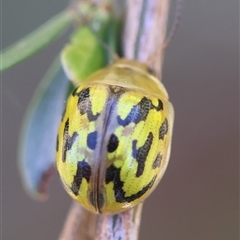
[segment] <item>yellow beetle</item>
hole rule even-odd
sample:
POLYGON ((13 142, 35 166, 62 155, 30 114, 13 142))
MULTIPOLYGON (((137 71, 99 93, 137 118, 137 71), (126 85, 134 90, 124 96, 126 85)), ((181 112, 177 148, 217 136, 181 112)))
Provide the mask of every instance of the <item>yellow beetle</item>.
POLYGON ((159 80, 149 72, 147 66, 136 61, 120 59, 111 65, 92 74, 84 83, 74 90, 68 100, 58 131, 56 155, 57 167, 64 186, 69 195, 84 207, 93 213, 116 214, 132 207, 146 199, 155 188, 162 177, 168 164, 170 153, 174 113, 172 105, 168 99, 168 94, 165 88, 159 80))

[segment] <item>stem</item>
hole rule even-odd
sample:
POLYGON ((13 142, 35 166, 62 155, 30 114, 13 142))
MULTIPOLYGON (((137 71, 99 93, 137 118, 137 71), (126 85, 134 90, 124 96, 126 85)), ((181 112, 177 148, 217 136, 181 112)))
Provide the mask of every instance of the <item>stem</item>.
POLYGON ((135 208, 125 211, 125 212, 114 215, 100 215, 98 220, 97 229, 96 233, 95 240, 119 240, 117 239, 126 240, 136 240, 138 239, 138 235, 140 224, 141 218, 142 204, 138 204, 135 208))
POLYGON ((80 240, 78 239, 85 240, 92 240, 94 237, 96 223, 97 215, 94 214, 88 211, 81 207, 78 203, 74 202, 73 202, 68 214, 68 216, 65 222, 64 228, 62 230, 59 240, 80 240))
POLYGON ((161 78, 162 67, 164 54, 164 44, 165 40, 167 23, 169 4, 169 0, 127 0, 127 18, 125 26, 124 47, 125 53, 125 57, 129 59, 135 59, 146 64, 154 69, 158 78, 161 78))

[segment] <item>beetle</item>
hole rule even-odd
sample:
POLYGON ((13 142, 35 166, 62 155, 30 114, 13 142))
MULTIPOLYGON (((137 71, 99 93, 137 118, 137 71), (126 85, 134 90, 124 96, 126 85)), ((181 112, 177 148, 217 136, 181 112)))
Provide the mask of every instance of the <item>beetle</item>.
POLYGON ((167 167, 170 155, 171 143, 174 115, 174 111, 166 90, 162 83, 153 75, 146 65, 133 60, 119 59, 109 66, 94 73, 72 92, 68 99, 58 130, 56 153, 56 164, 62 183, 68 194, 85 208, 94 213, 115 214, 133 207, 147 198, 159 183, 167 167))

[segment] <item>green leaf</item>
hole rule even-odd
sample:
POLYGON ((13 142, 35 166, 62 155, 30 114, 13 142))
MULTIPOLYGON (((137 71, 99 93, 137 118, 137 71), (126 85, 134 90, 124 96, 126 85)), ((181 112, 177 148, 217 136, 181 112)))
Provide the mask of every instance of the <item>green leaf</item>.
POLYGON ((72 37, 71 44, 67 45, 62 52, 61 57, 62 63, 65 71, 69 79, 73 81, 76 86, 88 77, 92 73, 105 65, 105 59, 103 49, 101 45, 97 39, 87 27, 83 27, 76 32, 72 37))
POLYGON ((109 23, 111 19, 111 12, 104 7, 98 9, 92 17, 90 25, 83 27, 79 29, 72 35, 70 44, 67 45, 63 50, 61 54, 61 58, 62 64, 67 75, 73 82, 77 86, 85 80, 92 73, 106 65, 106 55, 104 51, 104 46, 103 42, 106 41, 109 23))
POLYGON ((22 128, 19 145, 19 166, 25 188, 34 198, 43 199, 46 197, 46 187, 49 179, 55 171, 55 159, 56 139, 58 127, 65 104, 66 98, 69 88, 69 82, 61 68, 60 61, 58 60, 53 64, 44 78, 40 83, 28 108, 27 113, 22 128))
POLYGON ((1 64, 0 65, 0 72, 7 69, 29 57, 39 51, 50 43, 59 36, 74 19, 74 15, 71 11, 67 10, 57 15, 53 18, 37 29, 36 30, 3 51, 0 55, 1 64))

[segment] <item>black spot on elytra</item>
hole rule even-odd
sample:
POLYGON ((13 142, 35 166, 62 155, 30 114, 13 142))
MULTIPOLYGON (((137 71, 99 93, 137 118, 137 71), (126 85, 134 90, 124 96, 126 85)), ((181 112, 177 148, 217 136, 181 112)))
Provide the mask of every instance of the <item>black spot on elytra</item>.
POLYGON ((58 153, 59 147, 59 135, 57 135, 56 144, 56 150, 58 153))
POLYGON ((160 127, 159 132, 159 139, 162 139, 163 140, 165 135, 167 134, 168 130, 168 121, 166 117, 165 119, 160 127))
POLYGON ((159 111, 163 110, 163 104, 161 100, 159 98, 158 100, 158 106, 156 106, 152 105, 152 108, 157 109, 155 110, 159 111))
POLYGON ((76 93, 78 89, 78 86, 77 89, 76 87, 72 93, 72 96, 76 96, 77 94, 76 93))
POLYGON ((63 121, 66 111, 66 103, 62 114, 61 121, 63 121))
POLYGON ((82 182, 82 179, 85 178, 87 182, 89 182, 91 174, 91 168, 89 164, 83 160, 84 161, 79 161, 77 166, 77 170, 72 183, 71 189, 75 196, 77 196, 82 182))
POLYGON ((63 135, 63 150, 62 161, 65 162, 66 160, 66 155, 68 150, 70 150, 75 141, 79 134, 76 132, 75 131, 71 137, 69 134, 69 117, 65 123, 65 125, 63 135))
POLYGON ((88 197, 90 204, 96 208, 97 210, 97 206, 96 193, 95 195, 93 191, 90 191, 88 195, 88 197))
POLYGON ((100 192, 101 193, 95 193, 97 192, 90 191, 88 197, 90 204, 95 208, 97 212, 101 213, 101 207, 102 209, 105 203, 104 195, 100 192))
POLYGON ((100 113, 96 113, 96 115, 93 114, 92 109, 92 104, 90 100, 90 88, 85 88, 87 89, 83 89, 81 92, 77 93, 75 91, 74 95, 79 97, 78 102, 78 107, 81 115, 87 114, 88 120, 91 121, 89 122, 94 121, 99 117, 100 113))
POLYGON ((125 127, 126 126, 130 123, 133 122, 136 124, 143 120, 145 120, 151 108, 150 100, 145 97, 141 99, 141 100, 138 104, 134 105, 129 113, 125 119, 121 119, 120 116, 117 116, 117 118, 118 124, 119 124, 125 127))
POLYGON ((143 146, 136 150, 137 140, 133 140, 132 145, 132 151, 133 149, 132 155, 136 160, 138 162, 138 166, 136 174, 136 177, 140 177, 143 173, 145 166, 145 162, 147 158, 148 154, 152 144, 153 138, 153 133, 151 132, 149 132, 148 136, 143 146))
POLYGON ((119 142, 118 138, 115 134, 111 134, 107 147, 107 151, 111 153, 113 152, 117 149, 119 142))
POLYGON ((154 161, 152 165, 152 169, 156 169, 156 168, 160 167, 161 162, 162 158, 162 155, 159 153, 154 161))
POLYGON ((141 121, 147 120, 146 119, 151 109, 155 109, 155 110, 159 111, 163 109, 163 105, 161 100, 158 99, 158 106, 155 106, 153 105, 151 100, 145 97, 143 97, 140 102, 133 106, 131 110, 124 120, 119 117, 121 116, 117 116, 117 118, 118 124, 125 127, 126 126, 132 122, 136 124, 137 124, 141 121))
POLYGON ((103 207, 105 203, 105 199, 103 193, 100 192, 98 195, 97 202, 98 209, 101 213, 101 208, 103 207))
POLYGON ((96 146, 97 142, 97 131, 95 131, 90 133, 89 133, 87 137, 87 144, 90 149, 94 150, 96 146))
POLYGON ((137 193, 130 196, 125 196, 126 192, 123 189, 123 185, 124 185, 120 178, 120 174, 121 168, 118 168, 113 165, 112 165, 108 167, 106 173, 106 184, 110 183, 108 182, 113 182, 113 186, 115 198, 117 202, 121 203, 126 202, 131 202, 139 198, 147 192, 153 185, 155 181, 156 177, 155 175, 152 180, 144 187, 138 192, 137 193))

